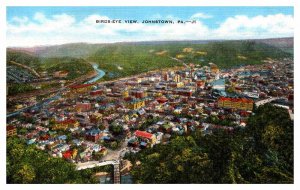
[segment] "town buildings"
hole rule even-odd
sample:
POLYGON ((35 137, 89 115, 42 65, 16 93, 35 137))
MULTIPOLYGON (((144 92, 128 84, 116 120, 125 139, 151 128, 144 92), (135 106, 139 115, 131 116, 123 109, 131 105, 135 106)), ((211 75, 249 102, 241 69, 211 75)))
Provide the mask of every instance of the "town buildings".
MULTIPOLYGON (((85 162, 91 160, 98 160, 119 149, 129 151, 136 152, 143 148, 150 148, 160 143, 166 144, 173 135, 189 135, 200 129, 204 135, 209 135, 213 130, 222 128, 231 132, 237 128, 247 126, 247 118, 251 115, 256 103, 273 98, 277 98, 274 104, 286 106, 289 111, 293 114, 293 60, 267 60, 265 64, 244 66, 225 70, 220 70, 216 64, 201 67, 190 64, 185 68, 154 73, 149 73, 136 77, 131 77, 111 82, 73 85, 68 88, 57 98, 44 105, 31 110, 25 111, 15 118, 8 118, 7 136, 17 136, 26 140, 27 144, 34 144, 40 149, 46 151, 52 156, 59 157, 74 162, 85 162)), ((19 104, 24 107, 34 104, 33 100, 19 104)))

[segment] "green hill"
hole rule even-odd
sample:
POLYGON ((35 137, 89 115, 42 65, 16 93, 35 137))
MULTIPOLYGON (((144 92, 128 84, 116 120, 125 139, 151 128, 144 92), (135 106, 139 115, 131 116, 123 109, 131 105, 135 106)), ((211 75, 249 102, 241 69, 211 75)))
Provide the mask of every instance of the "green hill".
POLYGON ((106 73, 104 80, 108 80, 140 73, 152 70, 166 68, 181 65, 183 64, 170 58, 175 57, 187 63, 206 65, 210 62, 217 64, 221 68, 228 68, 239 65, 246 65, 261 64, 264 59, 269 58, 278 59, 286 57, 293 57, 291 53, 287 52, 276 46, 277 41, 281 43, 282 40, 272 40, 271 45, 262 40, 239 40, 235 41, 182 41, 160 42, 146 42, 124 43, 102 44, 94 44, 78 43, 29 49, 23 48, 24 51, 29 51, 38 56, 38 58, 31 55, 24 55, 24 53, 10 53, 8 50, 8 60, 12 59, 22 63, 32 65, 39 68, 51 71, 62 70, 75 71, 74 78, 89 70, 86 66, 85 60, 95 62, 99 64, 99 68, 103 69, 106 73))
POLYGON ((94 69, 92 67, 86 60, 82 59, 67 57, 62 57, 60 58, 42 58, 41 65, 42 69, 48 72, 49 73, 53 73, 57 71, 68 71, 69 73, 67 79, 71 80, 86 74, 94 69))
POLYGON ((16 51, 9 49, 8 49, 6 53, 7 59, 7 64, 11 61, 12 61, 28 66, 38 70, 39 68, 40 70, 41 62, 40 58, 37 57, 28 53, 20 51, 16 51))
POLYGON ((289 53, 285 52, 278 48, 262 43, 251 41, 225 41, 221 42, 216 42, 196 44, 185 42, 158 44, 110 44, 105 46, 99 47, 97 51, 89 56, 88 59, 89 60, 99 63, 99 67, 111 74, 110 78, 121 76, 125 76, 147 71, 154 69, 158 69, 181 65, 180 63, 171 59, 170 57, 180 57, 181 60, 187 63, 206 65, 210 62, 217 64, 221 68, 228 68, 239 65, 246 65, 261 64, 263 59, 270 58, 276 59, 293 56, 289 53), (190 50, 190 52, 184 50, 190 50))
POLYGON ((30 67, 34 69, 38 72, 46 71, 50 74, 54 73, 54 72, 63 70, 69 72, 67 79, 71 80, 87 73, 93 70, 91 66, 86 60, 77 58, 69 57, 56 57, 50 58, 38 57, 30 54, 26 52, 10 50, 10 48, 7 52, 7 64, 11 61, 13 61, 30 67))
POLYGON ((33 52, 40 57, 69 57, 80 58, 84 58, 88 55, 93 53, 100 47, 104 45, 100 44, 96 44, 78 43, 72 43, 70 44, 66 44, 53 46, 49 46, 36 48, 33 52))

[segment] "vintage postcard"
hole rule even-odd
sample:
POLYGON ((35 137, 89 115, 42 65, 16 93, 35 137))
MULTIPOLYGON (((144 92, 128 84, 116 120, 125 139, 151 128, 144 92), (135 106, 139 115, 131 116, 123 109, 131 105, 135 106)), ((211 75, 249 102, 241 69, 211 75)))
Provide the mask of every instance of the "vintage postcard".
POLYGON ((237 7, 66 7, 19 7, 9 6, 7 10, 6 31, 6 121, 6 184, 236 184, 294 184, 294 7, 237 7))

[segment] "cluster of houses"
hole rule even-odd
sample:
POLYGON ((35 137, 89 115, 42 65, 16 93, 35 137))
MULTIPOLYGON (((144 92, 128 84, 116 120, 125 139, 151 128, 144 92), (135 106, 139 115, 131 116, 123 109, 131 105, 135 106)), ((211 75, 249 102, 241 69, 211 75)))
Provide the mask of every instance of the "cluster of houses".
POLYGON ((265 64, 257 66, 246 66, 225 70, 220 70, 215 63, 202 67, 191 64, 179 70, 162 71, 157 73, 148 73, 141 76, 128 79, 121 79, 115 82, 84 84, 70 86, 59 98, 42 107, 26 111, 19 116, 8 120, 7 136, 13 136, 17 135, 21 138, 25 139, 28 144, 34 144, 39 148, 46 151, 52 156, 61 157, 67 160, 81 162, 100 159, 110 151, 113 143, 119 146, 123 143, 135 150, 150 148, 159 143, 168 143, 173 134, 179 135, 190 134, 199 129, 205 134, 209 134, 215 129, 222 128, 232 132, 236 127, 246 127, 247 119, 251 114, 256 102, 273 96, 282 96, 289 107, 293 111, 293 65, 292 60, 284 60, 278 61, 267 59, 265 64))

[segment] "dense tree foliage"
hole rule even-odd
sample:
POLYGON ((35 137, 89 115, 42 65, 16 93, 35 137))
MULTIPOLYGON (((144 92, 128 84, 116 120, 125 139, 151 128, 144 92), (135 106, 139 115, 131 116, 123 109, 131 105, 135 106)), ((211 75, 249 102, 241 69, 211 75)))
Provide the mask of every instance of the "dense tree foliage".
POLYGON ((131 173, 136 183, 293 183, 293 124, 286 110, 270 105, 265 105, 260 107, 256 110, 254 115, 249 118, 248 125, 245 129, 236 128, 233 133, 225 130, 215 130, 212 134, 203 136, 200 131, 196 131, 192 136, 177 136, 172 139, 169 144, 156 146, 152 149, 146 149, 137 154, 128 154, 127 158, 131 160, 134 165, 131 173))
POLYGON ((26 52, 22 52, 10 50, 8 50, 6 54, 7 58, 7 64, 11 61, 13 61, 22 64, 32 67, 36 69, 40 68, 41 64, 41 60, 37 56, 31 55, 32 54, 26 52))
POLYGON ((113 124, 109 126, 109 130, 115 135, 119 135, 123 133, 123 127, 121 125, 113 124))
POLYGON ((135 182, 138 183, 204 183, 208 180, 211 180, 210 172, 212 167, 212 163, 209 159, 207 154, 203 152, 192 137, 177 136, 172 140, 170 144, 166 145, 159 145, 151 149, 144 150, 141 154, 137 155, 138 156, 132 154, 126 156, 135 164, 131 173, 135 182), (142 165, 137 165, 137 160, 141 161, 142 165))
POLYGON ((97 179, 93 178, 94 173, 100 171, 107 171, 112 172, 112 167, 110 166, 90 169, 79 171, 75 171, 75 165, 66 161, 61 158, 53 158, 43 151, 36 149, 34 145, 27 146, 22 140, 16 138, 7 138, 7 160, 6 164, 7 168, 7 183, 16 183, 20 184, 29 183, 53 184, 72 183, 98 183, 97 179))
POLYGON ((181 64, 174 60, 173 60, 166 56, 158 56, 151 52, 151 46, 137 45, 113 44, 110 45, 102 46, 98 49, 96 53, 90 55, 88 59, 98 63, 100 68, 107 72, 107 75, 104 75, 105 79, 109 79, 127 76, 137 74, 148 71, 158 69, 171 67, 181 65, 181 64))
POLYGON ((8 84, 8 89, 7 94, 9 95, 13 95, 21 93, 29 92, 37 89, 32 85, 30 84, 10 84, 9 86, 8 84))
POLYGON ((84 59, 80 59, 68 57, 64 57, 60 58, 44 58, 42 61, 42 68, 50 73, 53 73, 57 71, 68 71, 69 73, 67 77, 68 80, 74 79, 83 75, 84 75, 93 70, 92 66, 86 61, 84 59))
POLYGON ((246 65, 261 64, 261 61, 267 58, 272 58, 274 59, 291 56, 291 54, 285 52, 277 48, 264 44, 252 41, 226 41, 224 42, 218 42, 205 45, 204 49, 208 52, 206 62, 211 62, 215 63, 222 68, 230 68, 237 65, 242 65, 240 64, 246 65), (239 56, 245 57, 243 59, 239 58, 239 56))

